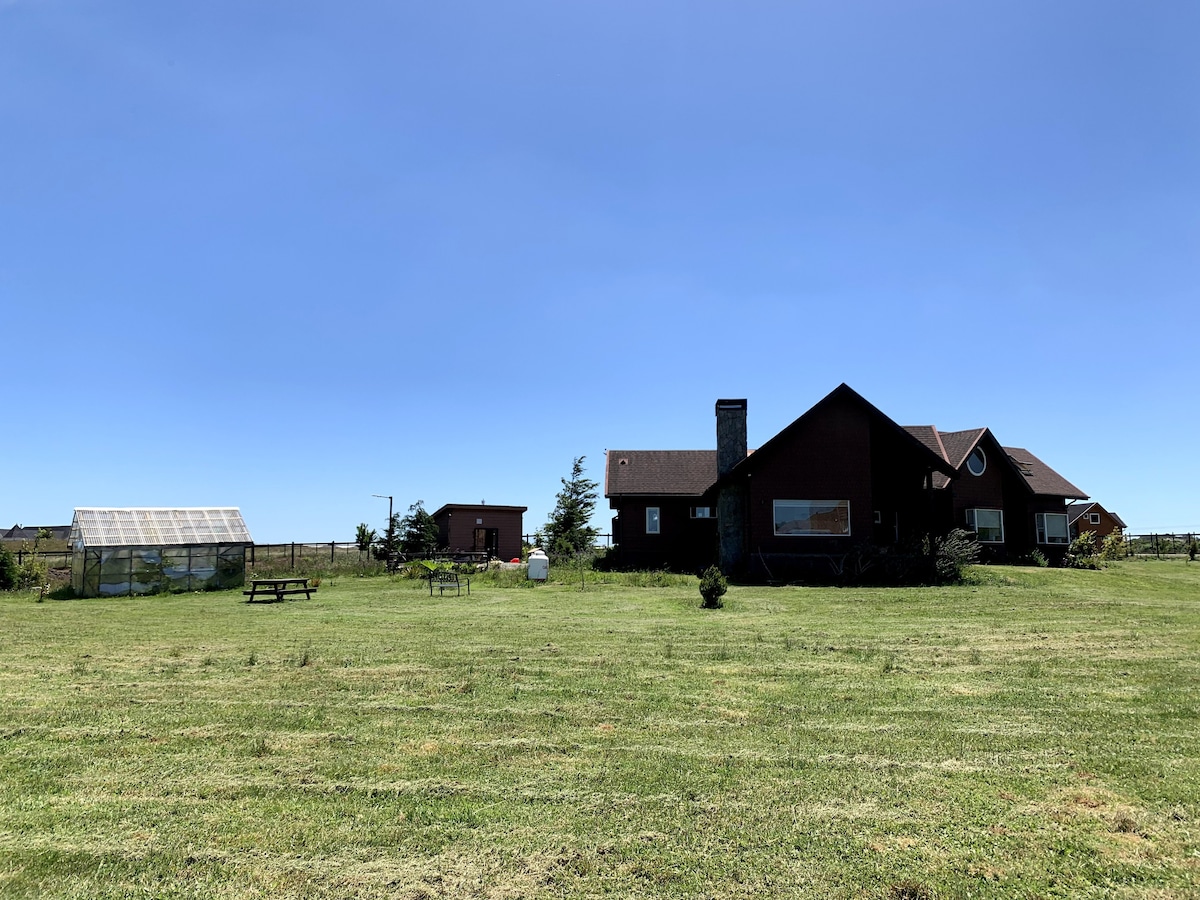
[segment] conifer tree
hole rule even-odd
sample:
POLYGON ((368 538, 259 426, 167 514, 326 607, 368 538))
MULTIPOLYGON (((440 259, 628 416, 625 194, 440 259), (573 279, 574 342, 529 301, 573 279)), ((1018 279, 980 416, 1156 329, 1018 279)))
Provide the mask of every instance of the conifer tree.
POLYGON ((426 557, 434 555, 438 548, 439 538, 439 529, 431 514, 426 511, 421 500, 417 500, 408 510, 408 514, 400 521, 400 543, 402 551, 407 554, 419 554, 426 557))
POLYGON ((592 551, 598 531, 590 525, 590 520, 597 503, 597 482, 585 477, 583 465, 585 456, 574 459, 570 478, 561 479, 563 487, 557 496, 555 509, 543 530, 546 541, 546 551, 553 556, 561 557, 592 551))

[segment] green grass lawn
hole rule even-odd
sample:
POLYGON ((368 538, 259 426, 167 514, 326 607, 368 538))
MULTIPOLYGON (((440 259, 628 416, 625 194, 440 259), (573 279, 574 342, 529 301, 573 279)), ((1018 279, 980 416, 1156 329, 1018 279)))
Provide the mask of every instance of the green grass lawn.
POLYGON ((1101 572, 1000 568, 973 569, 975 584, 950 588, 878 589, 730 588, 723 611, 702 611, 695 586, 631 587, 616 576, 533 588, 474 582, 471 597, 430 598, 423 583, 385 578, 327 580, 311 601, 247 605, 239 592, 35 603, 28 594, 0 594, 0 896, 7 897, 869 897, 1199 897, 1200 874, 1200 564, 1128 562, 1101 572))

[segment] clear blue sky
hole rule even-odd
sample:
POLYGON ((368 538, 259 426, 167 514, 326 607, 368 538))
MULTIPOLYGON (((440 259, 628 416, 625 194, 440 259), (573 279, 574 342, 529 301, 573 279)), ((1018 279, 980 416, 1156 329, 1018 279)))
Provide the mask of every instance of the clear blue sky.
POLYGON ((413 501, 527 505, 526 530, 544 523, 575 455, 602 482, 605 448, 712 448, 716 397, 748 397, 751 446, 759 445, 844 380, 896 421, 951 430, 988 425, 1003 443, 1029 449, 1139 530, 1200 529, 1198 439, 1200 232, 1200 4, 1189 2, 632 2, 122 2, 0 0, 0 366, 8 385, 0 489, 0 525, 69 523, 74 506, 240 506, 257 541, 349 540, 361 520, 382 528, 389 493, 400 511, 413 501))

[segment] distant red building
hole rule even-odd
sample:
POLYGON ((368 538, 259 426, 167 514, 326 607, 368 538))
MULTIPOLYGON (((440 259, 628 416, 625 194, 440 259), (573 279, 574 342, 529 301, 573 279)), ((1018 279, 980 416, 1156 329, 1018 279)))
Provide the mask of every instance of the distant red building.
POLYGON ((1127 526, 1118 515, 1107 510, 1099 503, 1094 502, 1074 503, 1067 507, 1071 539, 1077 538, 1083 532, 1093 532, 1098 542, 1114 532, 1122 534, 1127 526))

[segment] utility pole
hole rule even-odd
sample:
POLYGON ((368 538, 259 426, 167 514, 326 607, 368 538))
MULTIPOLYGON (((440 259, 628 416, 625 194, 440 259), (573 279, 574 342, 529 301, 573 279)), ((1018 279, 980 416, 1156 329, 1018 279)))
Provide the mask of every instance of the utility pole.
POLYGON ((393 518, 393 495, 379 495, 373 494, 372 497, 382 499, 386 498, 389 502, 389 510, 387 522, 386 535, 386 551, 387 557, 385 564, 388 568, 390 573, 393 562, 391 558, 394 551, 393 542, 393 532, 392 528, 393 518))

